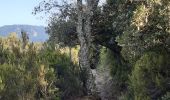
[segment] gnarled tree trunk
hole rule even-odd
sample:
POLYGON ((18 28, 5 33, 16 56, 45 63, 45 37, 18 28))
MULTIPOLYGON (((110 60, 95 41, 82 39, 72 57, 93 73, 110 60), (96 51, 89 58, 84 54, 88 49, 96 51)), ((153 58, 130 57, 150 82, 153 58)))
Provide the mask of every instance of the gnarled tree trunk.
POLYGON ((87 73, 85 74, 87 79, 88 80, 84 81, 84 85, 88 95, 90 95, 94 93, 94 91, 93 91, 95 87, 94 86, 94 82, 92 72, 90 66, 90 49, 92 41, 91 32, 91 22, 93 14, 93 11, 97 8, 98 2, 100 0, 86 0, 86 5, 84 5, 82 4, 82 0, 77 0, 78 19, 77 26, 77 31, 80 44, 79 59, 79 63, 82 70, 85 70, 83 71, 87 73))

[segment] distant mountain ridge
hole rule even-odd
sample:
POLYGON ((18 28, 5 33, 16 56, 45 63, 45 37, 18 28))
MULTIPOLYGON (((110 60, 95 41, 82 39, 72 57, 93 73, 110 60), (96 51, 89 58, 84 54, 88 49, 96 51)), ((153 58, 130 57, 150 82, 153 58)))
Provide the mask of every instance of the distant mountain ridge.
POLYGON ((47 40, 48 39, 48 35, 45 30, 45 27, 43 26, 27 25, 6 25, 1 27, 0 28, 0 36, 8 36, 11 32, 15 32, 19 35, 17 36, 21 36, 21 30, 25 31, 25 33, 26 31, 29 37, 30 41, 37 42, 43 42, 47 40))

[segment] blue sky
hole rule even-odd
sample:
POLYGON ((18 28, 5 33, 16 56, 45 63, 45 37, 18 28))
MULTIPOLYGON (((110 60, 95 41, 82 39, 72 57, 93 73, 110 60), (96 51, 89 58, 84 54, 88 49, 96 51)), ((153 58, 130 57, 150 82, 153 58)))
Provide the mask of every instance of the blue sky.
MULTIPOLYGON (((42 15, 38 14, 39 15, 34 15, 30 14, 32 13, 34 7, 38 5, 42 0, 0 0, 1 1, 0 4, 0 26, 7 25, 20 24, 37 25, 41 25, 46 26, 47 22, 46 24, 46 20, 45 18, 41 19, 42 15)), ((43 16, 44 18, 44 15, 43 16)))
MULTIPOLYGON (((36 25, 40 25, 47 26, 47 22, 46 21, 47 18, 45 14, 42 15, 42 13, 37 15, 33 15, 31 14, 35 6, 37 6, 39 3, 40 2, 44 0, 0 0, 0 26, 6 25, 21 24, 36 25)), ((100 0, 101 3, 105 2, 105 0, 100 0)))

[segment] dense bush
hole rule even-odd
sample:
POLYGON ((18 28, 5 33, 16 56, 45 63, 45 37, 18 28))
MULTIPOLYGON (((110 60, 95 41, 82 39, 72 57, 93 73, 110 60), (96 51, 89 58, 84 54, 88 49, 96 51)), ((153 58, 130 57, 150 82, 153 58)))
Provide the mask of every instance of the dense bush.
POLYGON ((41 57, 42 61, 47 63, 52 68, 54 68, 56 76, 58 76, 58 81, 54 84, 59 88, 60 92, 61 99, 66 99, 73 98, 77 96, 81 96, 84 95, 82 85, 82 80, 81 73, 82 73, 78 65, 74 64, 70 58, 66 53, 61 53, 60 50, 56 51, 51 50, 50 48, 47 48, 42 51, 41 52, 40 59, 41 57))
POLYGON ((1 85, 1 99, 5 100, 9 100, 14 99, 14 100, 31 99, 35 99, 34 96, 34 95, 36 91, 36 78, 31 75, 31 73, 26 73, 24 69, 23 70, 23 66, 19 66, 21 67, 19 68, 16 66, 15 65, 3 64, 4 65, 0 65, 0 69, 1 85))
POLYGON ((162 52, 161 50, 156 52, 149 51, 151 52, 149 52, 144 54, 136 63, 133 70, 131 75, 130 78, 130 87, 132 90, 134 94, 134 100, 156 100, 158 99, 168 91, 169 87, 168 85, 169 81, 169 73, 170 75, 169 68, 170 63, 169 60, 169 56, 166 52, 162 52))
POLYGON ((0 63, 0 93, 1 97, 0 98, 4 100, 12 100, 10 99, 18 100, 29 99, 33 100, 42 99, 46 100, 47 99, 54 99, 54 100, 70 98, 71 97, 83 95, 82 83, 80 77, 80 70, 78 66, 74 64, 73 63, 69 56, 65 53, 61 53, 61 50, 56 50, 50 49, 50 46, 46 46, 42 44, 34 43, 29 43, 29 42, 24 44, 19 38, 15 37, 14 38, 15 34, 13 32, 13 34, 6 38, 1 38, 0 45, 0 56, 1 54, 0 63), (13 41, 15 40, 16 42, 13 41))

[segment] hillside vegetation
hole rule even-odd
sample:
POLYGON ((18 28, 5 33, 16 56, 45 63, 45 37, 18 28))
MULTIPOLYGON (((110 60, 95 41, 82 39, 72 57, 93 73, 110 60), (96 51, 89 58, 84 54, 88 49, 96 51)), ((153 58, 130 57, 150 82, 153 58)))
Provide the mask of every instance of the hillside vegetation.
POLYGON ((44 42, 29 42, 29 33, 22 31, 19 39, 15 33, 11 33, 9 36, 0 38, 0 100, 170 100, 170 0, 106 0, 105 4, 99 6, 99 0, 75 0, 75 2, 71 2, 67 0, 63 2, 55 2, 58 0, 45 0, 36 7, 34 9, 34 14, 42 12, 50 14, 48 25, 46 30, 49 36, 48 40, 44 42))

